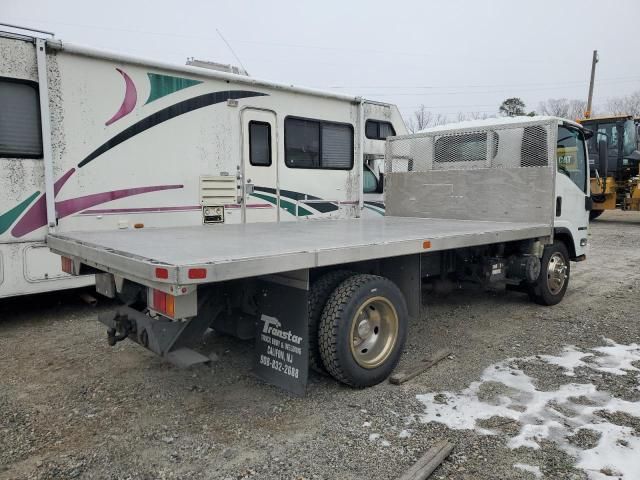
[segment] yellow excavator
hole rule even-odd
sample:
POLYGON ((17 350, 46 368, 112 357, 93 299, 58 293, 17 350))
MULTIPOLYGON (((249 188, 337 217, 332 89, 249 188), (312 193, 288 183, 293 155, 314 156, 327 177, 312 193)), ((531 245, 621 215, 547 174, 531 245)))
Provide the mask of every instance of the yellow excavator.
POLYGON ((594 219, 601 215, 605 210, 618 209, 640 211, 640 154, 638 140, 639 136, 640 120, 627 115, 596 117, 579 120, 582 125, 594 133, 588 141, 591 177, 591 192, 593 203, 593 208, 590 213, 590 219, 594 219))

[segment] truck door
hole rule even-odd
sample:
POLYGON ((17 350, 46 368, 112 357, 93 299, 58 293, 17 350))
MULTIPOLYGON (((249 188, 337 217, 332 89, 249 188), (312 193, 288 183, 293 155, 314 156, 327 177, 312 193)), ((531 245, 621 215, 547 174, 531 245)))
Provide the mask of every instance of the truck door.
POLYGON ((245 109, 242 113, 242 143, 243 169, 241 185, 243 189, 242 200, 243 218, 245 222, 270 222, 279 220, 279 197, 277 177, 277 130, 276 116, 273 111, 254 109, 245 109))
POLYGON ((587 237, 587 229, 589 221, 589 213, 586 208, 585 198, 589 196, 589 181, 586 148, 584 136, 580 129, 563 126, 558 126, 556 157, 557 162, 556 185, 555 226, 567 228, 572 234, 576 247, 577 252, 580 248, 580 240, 587 237))

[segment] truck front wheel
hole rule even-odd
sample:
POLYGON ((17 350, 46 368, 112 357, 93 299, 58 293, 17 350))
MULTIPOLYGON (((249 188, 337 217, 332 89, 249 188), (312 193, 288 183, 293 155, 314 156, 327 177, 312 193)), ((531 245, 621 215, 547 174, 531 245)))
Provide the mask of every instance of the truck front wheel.
POLYGON ((333 291, 323 311, 319 328, 319 348, 324 367, 336 380, 351 386, 361 388, 375 385, 386 379, 397 365, 403 350, 407 333, 408 314, 405 299, 396 285, 389 280, 379 276, 364 274, 358 274, 345 280, 333 291))
POLYGON ((541 262, 541 270, 538 278, 531 287, 530 294, 532 300, 541 305, 551 306, 560 302, 564 296, 569 282, 570 272, 570 264, 568 250, 563 242, 557 241, 550 245, 546 245, 541 262))

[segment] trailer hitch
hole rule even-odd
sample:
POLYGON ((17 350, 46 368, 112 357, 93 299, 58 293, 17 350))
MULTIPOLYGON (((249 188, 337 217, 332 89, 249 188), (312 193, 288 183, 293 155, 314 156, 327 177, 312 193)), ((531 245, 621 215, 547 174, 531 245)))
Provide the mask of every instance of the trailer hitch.
POLYGON ((135 333, 135 322, 130 321, 126 314, 122 315, 118 314, 114 319, 115 326, 108 328, 107 333, 107 341, 110 346, 115 346, 119 342, 128 338, 130 333, 135 333))

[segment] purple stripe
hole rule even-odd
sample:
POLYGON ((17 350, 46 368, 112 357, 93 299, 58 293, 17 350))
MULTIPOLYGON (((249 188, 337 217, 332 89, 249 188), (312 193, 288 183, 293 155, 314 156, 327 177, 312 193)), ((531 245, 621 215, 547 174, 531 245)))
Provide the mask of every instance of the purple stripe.
POLYGON ((105 125, 108 126, 131 112, 135 107, 137 100, 137 91, 134 83, 130 77, 125 72, 118 68, 115 69, 123 76, 125 83, 125 96, 121 106, 118 111, 114 114, 112 118, 105 122, 105 125))
MULTIPOLYGON (((14 227, 11 232, 14 237, 20 237, 47 224, 46 199, 46 194, 43 194, 31 207, 24 215, 14 227)), ((72 168, 54 183, 54 198, 68 180, 75 173, 75 168, 72 168)))
MULTIPOLYGON (((100 193, 72 199, 56 202, 56 209, 58 220, 92 207, 115 200, 145 193, 173 189, 183 188, 183 185, 162 185, 156 186, 132 188, 100 193)), ((44 213, 44 217, 38 210, 34 210, 35 204, 16 225, 12 231, 12 235, 19 238, 37 229, 46 225, 46 207, 44 213)))

